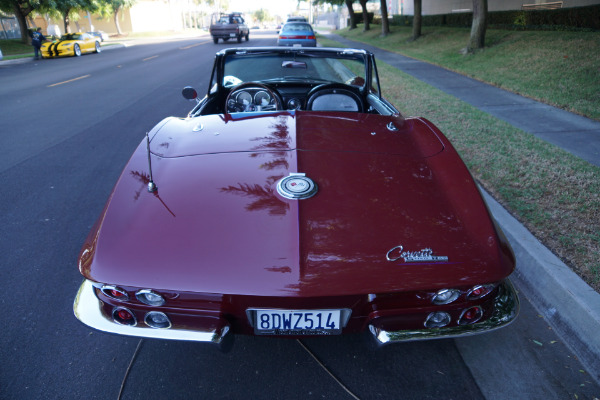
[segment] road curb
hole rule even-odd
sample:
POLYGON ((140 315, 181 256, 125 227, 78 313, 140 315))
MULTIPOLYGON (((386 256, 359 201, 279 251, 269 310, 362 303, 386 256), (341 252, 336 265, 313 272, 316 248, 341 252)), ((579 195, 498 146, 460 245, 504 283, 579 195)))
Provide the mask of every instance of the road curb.
MULTIPOLYGON (((203 32, 194 32, 192 33, 181 33, 176 35, 164 37, 133 38, 130 39, 125 37, 122 40, 118 39, 113 42, 111 41, 105 42, 108 44, 102 44, 102 52, 109 50, 132 46, 138 43, 151 42, 158 40, 174 40, 194 38, 210 38, 210 34, 203 32)), ((32 55, 31 56, 21 58, 8 60, 0 60, 0 66, 4 65, 19 64, 36 61, 41 61, 39 60, 34 60, 32 55)))
MULTIPOLYGON (((0 66, 7 65, 22 64, 30 62, 37 62, 44 61, 44 59, 37 59, 37 60, 32 57, 25 57, 21 58, 7 60, 0 60, 0 66)), ((110 44, 112 45, 101 46, 101 52, 109 50, 118 48, 127 47, 127 44, 121 43, 110 44)))
POLYGON ((588 285, 547 248, 542 244, 518 221, 491 196, 480 187, 483 196, 492 214, 509 240, 517 260, 517 267, 511 278, 550 325, 557 334, 578 358, 589 374, 596 382, 600 383, 600 295, 588 285))

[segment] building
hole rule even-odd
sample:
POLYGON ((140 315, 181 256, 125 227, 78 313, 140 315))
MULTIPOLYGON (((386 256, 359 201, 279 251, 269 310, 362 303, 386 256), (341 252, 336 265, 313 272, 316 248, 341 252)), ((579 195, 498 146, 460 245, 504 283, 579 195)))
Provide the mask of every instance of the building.
MULTIPOLYGON (((600 4, 599 0, 566 0, 562 1, 546 0, 488 0, 488 11, 496 11, 521 10, 524 5, 533 5, 542 6, 549 3, 556 3, 557 7, 568 8, 586 6, 600 4)), ((422 15, 427 15, 446 14, 454 12, 467 12, 472 11, 473 0, 422 0, 422 15)), ((394 5, 388 4, 388 15, 396 14, 414 15, 414 0, 386 0, 394 5), (390 14, 390 8, 398 11, 390 14)))
MULTIPOLYGON (((139 0, 131 8, 127 8, 119 12, 119 25, 122 33, 135 32, 154 32, 179 31, 189 28, 202 28, 210 22, 210 14, 214 10, 203 2, 199 4, 192 0, 139 0)), ((71 18, 70 27, 71 32, 86 31, 103 31, 110 34, 117 34, 117 28, 113 16, 102 17, 101 15, 82 12, 75 18, 71 18)), ((50 18, 40 15, 36 15, 30 28, 41 27, 44 33, 52 35, 59 35, 65 31, 63 20, 50 18)), ((20 38, 18 23, 13 16, 3 16, 0 34, 0 38, 20 38)))

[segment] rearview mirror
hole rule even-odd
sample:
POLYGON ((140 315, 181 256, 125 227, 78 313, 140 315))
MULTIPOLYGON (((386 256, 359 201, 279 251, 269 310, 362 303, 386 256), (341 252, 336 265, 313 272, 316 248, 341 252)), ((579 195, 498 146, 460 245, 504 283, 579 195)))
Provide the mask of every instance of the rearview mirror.
POLYGON ((282 64, 282 68, 305 69, 307 69, 307 65, 305 62, 295 61, 284 61, 282 64))

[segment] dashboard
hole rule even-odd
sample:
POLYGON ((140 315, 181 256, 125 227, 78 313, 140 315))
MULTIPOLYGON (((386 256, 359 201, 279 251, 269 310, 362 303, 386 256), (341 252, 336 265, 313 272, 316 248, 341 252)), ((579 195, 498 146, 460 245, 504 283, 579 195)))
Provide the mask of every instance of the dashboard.
POLYGON ((311 89, 318 85, 296 84, 285 84, 265 85, 252 82, 238 86, 231 91, 227 97, 226 104, 226 112, 230 113, 237 112, 244 112, 286 110, 304 110, 307 96, 311 89))

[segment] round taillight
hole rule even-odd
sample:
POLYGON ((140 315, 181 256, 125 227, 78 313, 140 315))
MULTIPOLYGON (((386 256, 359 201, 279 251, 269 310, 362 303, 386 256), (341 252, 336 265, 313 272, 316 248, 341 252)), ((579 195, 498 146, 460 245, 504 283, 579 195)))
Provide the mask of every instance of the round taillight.
POLYGON ((451 322, 451 318, 449 314, 445 312, 433 312, 428 315, 425 322, 425 327, 430 328, 438 328, 443 327, 447 325, 451 322))
POLYGON ((461 315, 458 321, 458 325, 465 325, 472 324, 480 320, 483 315, 483 311, 480 306, 476 306, 464 310, 461 315))
POLYGON ((432 299, 432 303, 438 305, 443 305, 452 303, 460 297, 461 293, 458 289, 441 289, 434 295, 432 299))
POLYGON ((171 327, 171 323, 167 315, 161 312, 151 311, 146 314, 144 321, 149 327, 157 329, 167 329, 171 327))
POLYGON ((136 298, 141 302, 148 305, 153 306, 161 306, 165 304, 164 298, 159 294, 153 291, 148 289, 140 290, 136 293, 136 298))
POLYGON ((113 309, 112 315, 113 319, 116 323, 123 325, 134 326, 138 323, 135 316, 129 309, 122 307, 117 307, 113 309))
POLYGON ((484 297, 493 291, 493 290, 495 286, 491 284, 487 284, 489 285, 479 285, 475 286, 468 291, 466 296, 468 300, 476 300, 484 297))
POLYGON ((113 299, 121 301, 125 301, 129 300, 129 296, 127 292, 123 289, 113 285, 103 285, 101 289, 102 292, 107 296, 113 299))

